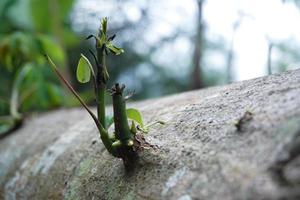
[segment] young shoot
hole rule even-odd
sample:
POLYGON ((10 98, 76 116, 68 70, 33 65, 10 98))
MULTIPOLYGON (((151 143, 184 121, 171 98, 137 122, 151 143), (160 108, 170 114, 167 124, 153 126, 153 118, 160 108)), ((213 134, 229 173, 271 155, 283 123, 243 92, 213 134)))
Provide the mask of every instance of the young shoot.
POLYGON ((126 109, 126 101, 128 97, 124 96, 125 85, 115 84, 113 86, 109 91, 112 97, 113 107, 113 117, 106 116, 105 109, 105 95, 107 91, 107 82, 109 78, 109 74, 107 68, 106 58, 109 54, 118 55, 124 53, 124 50, 116 46, 112 43, 116 35, 108 36, 107 33, 107 18, 103 18, 101 21, 101 26, 97 36, 93 35, 88 36, 87 39, 94 38, 96 54, 90 50, 96 65, 94 68, 88 58, 81 54, 77 67, 76 74, 77 80, 81 83, 87 83, 92 80, 94 89, 95 97, 97 105, 97 115, 94 114, 64 77, 50 57, 46 55, 46 58, 53 70, 91 116, 95 123, 99 131, 101 140, 108 151, 112 156, 122 159, 125 167, 128 170, 133 169, 138 157, 137 150, 143 149, 142 144, 136 140, 144 139, 142 133, 148 132, 148 128, 154 124, 158 123, 163 124, 163 122, 159 121, 148 125, 144 125, 141 113, 137 109, 131 108, 126 109), (114 133, 109 133, 108 130, 114 123, 114 133))

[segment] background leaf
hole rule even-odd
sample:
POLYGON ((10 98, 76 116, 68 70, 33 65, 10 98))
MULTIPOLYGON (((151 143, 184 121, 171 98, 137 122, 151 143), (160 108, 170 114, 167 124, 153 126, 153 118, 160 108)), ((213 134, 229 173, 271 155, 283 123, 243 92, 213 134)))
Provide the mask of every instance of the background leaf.
POLYGON ((65 53, 62 48, 57 41, 53 38, 49 36, 40 34, 37 38, 38 38, 41 44, 41 46, 45 53, 55 61, 53 62, 60 63, 58 64, 63 66, 61 67, 65 67, 65 66, 61 64, 63 64, 66 56, 65 53))
POLYGON ((61 21, 65 20, 68 16, 73 4, 74 0, 65 0, 61 1, 57 0, 31 0, 29 1, 30 11, 34 27, 37 30, 43 31, 43 32, 47 31, 51 31, 51 32, 58 28, 56 26, 57 21, 61 21))

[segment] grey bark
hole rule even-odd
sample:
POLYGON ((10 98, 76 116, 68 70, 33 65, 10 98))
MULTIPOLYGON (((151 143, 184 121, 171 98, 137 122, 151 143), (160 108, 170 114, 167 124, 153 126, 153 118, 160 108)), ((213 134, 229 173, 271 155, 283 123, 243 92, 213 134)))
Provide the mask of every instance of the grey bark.
POLYGON ((127 107, 138 107, 142 112, 146 121, 163 120, 168 123, 163 126, 157 125, 145 136, 147 141, 157 148, 140 152, 140 159, 135 170, 129 174, 125 172, 121 161, 110 156, 100 142, 96 127, 85 111, 80 109, 61 110, 35 116, 27 120, 22 128, 0 141, 0 199, 156 199, 213 199, 300 199, 300 69, 277 75, 273 75, 224 86, 189 92, 157 99, 134 103, 127 107))

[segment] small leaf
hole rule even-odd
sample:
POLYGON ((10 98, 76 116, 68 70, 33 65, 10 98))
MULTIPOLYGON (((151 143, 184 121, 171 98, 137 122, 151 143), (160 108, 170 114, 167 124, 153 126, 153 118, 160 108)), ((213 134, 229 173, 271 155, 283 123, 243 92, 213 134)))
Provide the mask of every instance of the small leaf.
POLYGON ((141 128, 145 127, 144 126, 141 113, 136 109, 130 108, 126 110, 127 118, 133 120, 140 125, 141 128))
POLYGON ((76 73, 77 77, 77 80, 82 83, 86 83, 90 81, 92 67, 88 59, 82 54, 81 53, 81 58, 79 60, 76 73))
POLYGON ((112 36, 108 38, 108 41, 113 41, 116 36, 116 34, 112 35, 112 36))
POLYGON ((93 37, 96 37, 94 35, 90 35, 85 38, 87 40, 93 37))
POLYGON ((104 35, 106 35, 107 27, 107 17, 106 17, 102 19, 101 22, 101 27, 104 35))
POLYGON ((124 51, 122 48, 121 48, 114 46, 110 41, 107 45, 106 43, 106 46, 113 54, 118 55, 125 52, 124 51))
POLYGON ((133 120, 131 126, 130 131, 134 134, 138 133, 137 132, 137 129, 135 124, 133 120))
POLYGON ((100 48, 104 45, 102 44, 105 44, 107 37, 106 39, 107 25, 107 18, 105 17, 106 18, 102 18, 101 23, 100 34, 98 36, 98 42, 97 47, 100 48))

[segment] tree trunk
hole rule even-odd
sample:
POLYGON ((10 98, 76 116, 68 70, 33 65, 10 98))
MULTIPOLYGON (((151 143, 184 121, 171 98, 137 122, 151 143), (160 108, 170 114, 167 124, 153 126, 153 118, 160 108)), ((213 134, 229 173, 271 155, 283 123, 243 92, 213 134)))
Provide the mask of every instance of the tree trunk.
POLYGON ((232 34, 230 42, 230 44, 227 56, 226 65, 226 69, 227 77, 226 75, 227 83, 231 83, 233 80, 232 68, 234 55, 234 45, 236 34, 237 31, 243 19, 243 16, 241 16, 233 25, 232 30, 232 34))
POLYGON ((268 43, 268 47, 267 62, 267 67, 268 75, 271 75, 272 73, 272 57, 273 43, 271 42, 268 43))
POLYGON ((0 140, 0 199, 81 199, 178 199, 182 200, 189 199, 227 200, 236 199, 300 199, 300 69, 279 74, 236 83, 230 85, 189 92, 157 99, 134 103, 127 107, 136 107, 140 109, 147 122, 158 120, 166 121, 166 125, 156 125, 145 137, 147 142, 157 147, 139 152, 139 160, 134 171, 129 174, 125 172, 122 161, 109 155, 100 141, 97 129, 87 113, 81 109, 60 110, 38 115, 26 120, 22 128, 0 140))
POLYGON ((193 68, 191 76, 191 85, 192 89, 198 89, 203 87, 202 75, 201 64, 202 57, 203 43, 203 21, 202 12, 203 0, 197 0, 198 10, 198 20, 197 31, 195 39, 195 47, 193 57, 193 68))
POLYGON ((235 33, 234 31, 232 38, 230 42, 230 46, 228 51, 226 63, 226 77, 227 83, 231 83, 233 79, 232 71, 233 57, 234 53, 233 55, 234 49, 234 41, 235 33))

